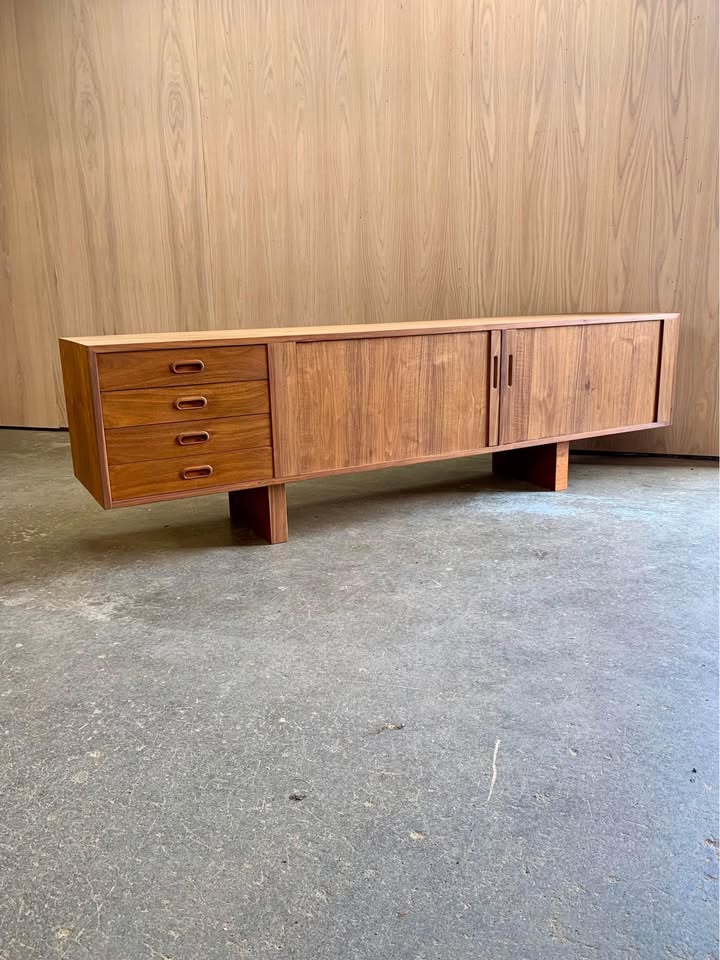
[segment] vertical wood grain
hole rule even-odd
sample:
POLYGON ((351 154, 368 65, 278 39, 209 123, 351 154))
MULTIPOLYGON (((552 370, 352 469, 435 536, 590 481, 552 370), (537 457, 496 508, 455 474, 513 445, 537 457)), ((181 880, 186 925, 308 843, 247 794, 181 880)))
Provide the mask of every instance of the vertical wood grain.
POLYGON ((594 311, 681 311, 682 316, 672 428, 598 440, 596 446, 686 453, 718 452, 718 6, 716 0, 516 0, 286 0, 8 0, 0 6, 0 177, 0 306, 8 348, 1 358, 0 423, 56 425, 64 414, 55 335, 594 311))
POLYGON ((296 350, 296 370, 293 436, 297 438, 297 463, 299 474, 476 450, 487 446, 489 415, 488 383, 491 333, 487 332, 297 343, 296 350))
POLYGON ((24 97, 17 41, 17 28, 13 5, 5 3, 0 6, 0 262, 0 423, 57 426, 61 422, 56 400, 59 384, 54 384, 53 353, 55 347, 56 319, 51 307, 50 284, 43 255, 43 235, 39 225, 37 196, 31 165, 33 147, 32 132, 24 97))
POLYGON ((494 329, 490 334, 488 380, 488 431, 487 442, 488 446, 496 445, 499 441, 499 432, 501 391, 502 332, 494 329))
MULTIPOLYGON (((34 386, 56 383, 53 407, 63 410, 55 337, 80 333, 184 329, 215 325, 210 286, 204 172, 201 139, 193 8, 190 0, 127 0, 121 4, 105 0, 27 0, 3 4, 1 44, 16 65, 18 91, 13 110, 25 109, 23 120, 33 136, 24 175, 16 153, 13 175, 26 177, 28 186, 12 193, 16 202, 29 203, 34 193, 36 213, 28 222, 39 226, 42 250, 31 259, 19 249, 10 254, 13 272, 29 259, 47 276, 48 308, 32 311, 26 321, 41 326, 46 360, 21 352, 17 361, 34 386)), ((20 417, 2 411, 2 422, 53 425, 53 408, 47 403, 43 416, 22 410, 20 417)), ((6 89, 4 73, 10 61, 6 55, 0 68, 0 86, 6 89)), ((3 110, 0 127, 17 130, 3 110)))
POLYGON ((634 424, 646 424, 654 422, 657 402, 662 320, 505 331, 505 354, 503 368, 499 440, 501 444, 559 436, 603 431, 634 424))
POLYGON ((270 397, 274 476, 280 477, 292 476, 300 473, 300 459, 301 453, 298 435, 298 397, 297 346, 295 342, 269 343, 267 348, 270 397))

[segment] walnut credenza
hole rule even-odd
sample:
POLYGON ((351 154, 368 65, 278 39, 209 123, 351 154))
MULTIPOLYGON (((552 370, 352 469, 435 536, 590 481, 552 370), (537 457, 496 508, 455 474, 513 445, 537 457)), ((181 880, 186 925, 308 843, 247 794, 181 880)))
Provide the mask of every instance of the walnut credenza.
POLYGON ((555 491, 566 487, 569 440, 669 425, 679 329, 679 314, 560 316, 345 326, 264 329, 61 339, 60 346, 75 475, 104 508, 229 491, 232 520, 247 523, 272 543, 287 540, 285 483, 312 477, 491 452, 496 473, 509 473, 555 491))

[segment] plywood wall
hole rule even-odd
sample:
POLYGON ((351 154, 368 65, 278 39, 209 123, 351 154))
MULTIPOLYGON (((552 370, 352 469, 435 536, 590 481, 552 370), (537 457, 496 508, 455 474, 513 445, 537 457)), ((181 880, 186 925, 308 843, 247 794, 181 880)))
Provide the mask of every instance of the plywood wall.
POLYGON ((64 416, 55 340, 58 335, 587 311, 682 310, 683 326, 675 425, 669 430, 622 438, 623 447, 693 453, 717 453, 718 251, 718 3, 709 0, 197 0, 3 0, 0 17, 0 423, 59 426, 64 416))

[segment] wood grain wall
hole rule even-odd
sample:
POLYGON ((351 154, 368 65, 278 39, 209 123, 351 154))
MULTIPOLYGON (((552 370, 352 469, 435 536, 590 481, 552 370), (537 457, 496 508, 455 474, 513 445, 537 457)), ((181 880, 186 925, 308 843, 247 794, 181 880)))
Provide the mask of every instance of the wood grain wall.
POLYGON ((617 446, 684 453, 717 453, 718 251, 718 0, 166 0, 2 0, 0 9, 0 423, 59 426, 64 416, 56 341, 57 335, 586 311, 682 310, 683 323, 675 423, 670 430, 619 438, 617 446))

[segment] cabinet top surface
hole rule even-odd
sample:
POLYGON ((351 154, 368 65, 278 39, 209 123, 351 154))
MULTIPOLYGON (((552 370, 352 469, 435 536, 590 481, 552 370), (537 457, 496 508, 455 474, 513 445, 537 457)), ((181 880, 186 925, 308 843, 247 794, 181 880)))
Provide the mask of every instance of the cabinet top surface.
POLYGON ((289 341, 304 341, 366 338, 480 331, 495 329, 517 328, 656 320, 679 317, 678 313, 652 313, 547 315, 531 317, 511 317, 369 324, 344 324, 325 326, 242 328, 226 330, 176 331, 157 333, 133 333, 116 335, 61 338, 84 346, 94 351, 102 352, 204 345, 235 345, 289 341))

